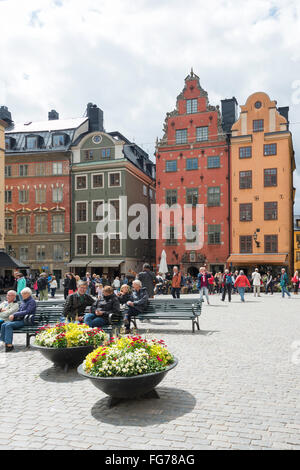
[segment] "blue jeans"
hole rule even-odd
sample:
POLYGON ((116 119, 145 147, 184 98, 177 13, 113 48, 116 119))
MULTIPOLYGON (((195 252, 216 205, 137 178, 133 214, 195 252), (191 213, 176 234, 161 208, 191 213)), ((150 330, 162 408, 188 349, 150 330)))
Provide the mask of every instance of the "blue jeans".
POLYGON ((244 297, 245 293, 245 287, 239 287, 238 289, 241 299, 242 303, 243 302, 245 301, 244 297))
POLYGON ((286 286, 282 286, 282 297, 283 297, 285 296, 285 292, 290 298, 291 295, 288 291, 286 286))
POLYGON ((9 322, 4 322, 1 326, 1 341, 2 341, 6 344, 12 344, 13 338, 13 330, 19 329, 20 328, 24 326, 24 320, 18 320, 13 322, 7 321, 9 322))
POLYGON ((207 287, 203 287, 201 288, 200 289, 200 302, 203 301, 203 295, 205 295, 207 302, 208 304, 209 302, 208 289, 207 287))
POLYGON ((100 316, 95 315, 97 314, 86 314, 84 317, 84 323, 86 323, 90 328, 100 327, 100 328, 106 325, 105 319, 100 316))

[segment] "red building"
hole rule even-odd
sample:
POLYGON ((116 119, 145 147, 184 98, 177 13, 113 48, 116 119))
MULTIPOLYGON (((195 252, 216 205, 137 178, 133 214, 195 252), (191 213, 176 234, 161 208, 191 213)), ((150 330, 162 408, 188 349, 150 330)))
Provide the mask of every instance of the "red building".
MULTIPOLYGON (((189 221, 190 230, 201 233, 201 224, 196 226, 196 204, 204 204, 204 243, 202 248, 197 247, 194 249, 186 243, 193 241, 193 236, 186 233, 183 226, 183 218, 179 221, 174 219, 171 214, 170 227, 166 226, 160 212, 158 219, 160 234, 156 243, 156 250, 157 266, 159 265, 162 249, 166 251, 169 268, 177 264, 182 271, 196 275, 201 265, 206 265, 209 271, 215 272, 223 270, 229 253, 229 172, 228 157, 229 147, 226 135, 224 122, 221 117, 219 106, 210 106, 207 93, 200 85, 199 77, 192 72, 186 77, 183 91, 177 98, 176 109, 166 115, 163 138, 157 145, 156 154, 157 176, 157 204, 178 205, 182 208, 185 204, 193 205, 192 214, 189 221), (169 232, 165 239, 161 238, 167 228, 169 232), (176 239, 181 229, 183 237, 176 239)), ((236 99, 222 101, 227 113, 229 107, 229 114, 225 113, 227 121, 234 122, 235 117, 236 99)))

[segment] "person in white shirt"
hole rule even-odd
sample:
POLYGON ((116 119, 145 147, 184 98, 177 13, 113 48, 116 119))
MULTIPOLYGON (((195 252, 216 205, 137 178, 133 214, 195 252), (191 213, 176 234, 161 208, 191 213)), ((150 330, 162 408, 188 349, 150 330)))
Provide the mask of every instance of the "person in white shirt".
POLYGON ((252 274, 253 288, 254 296, 256 296, 260 297, 261 277, 261 276, 259 272, 258 268, 255 268, 255 270, 252 274))
POLYGON ((11 291, 8 291, 6 296, 6 300, 1 303, 0 306, 0 325, 1 323, 9 321, 9 316, 13 314, 19 310, 19 303, 15 302, 17 294, 14 290, 9 290, 11 291))
POLYGON ((52 276, 52 279, 50 283, 51 297, 54 298, 55 296, 56 290, 58 286, 55 276, 52 276))
POLYGON ((120 281, 119 277, 116 277, 114 280, 112 285, 115 291, 118 292, 119 292, 120 288, 120 281))

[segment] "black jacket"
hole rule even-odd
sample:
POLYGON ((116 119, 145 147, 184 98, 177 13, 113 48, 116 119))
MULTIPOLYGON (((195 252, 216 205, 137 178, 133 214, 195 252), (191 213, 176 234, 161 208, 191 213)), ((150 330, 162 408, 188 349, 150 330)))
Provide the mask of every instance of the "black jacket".
POLYGON ((95 303, 95 300, 89 295, 85 294, 82 296, 80 296, 76 293, 68 296, 65 303, 63 311, 63 316, 71 318, 69 319, 75 320, 77 315, 78 316, 83 316, 85 312, 86 308, 86 307, 91 306, 95 303))
POLYGON ((128 293, 118 296, 119 301, 121 305, 123 305, 127 303, 127 302, 131 300, 131 295, 128 291, 128 293))
POLYGON ((143 286, 139 291, 133 290, 131 297, 131 301, 133 301, 134 305, 134 306, 139 312, 143 312, 146 310, 148 303, 148 299, 149 297, 147 289, 143 286))
POLYGON ((156 280, 156 276, 155 276, 154 272, 150 271, 143 271, 138 274, 138 278, 141 282, 142 283, 142 287, 147 289, 149 297, 153 297, 154 295, 154 288, 156 280))
POLYGON ((42 276, 38 278, 37 282, 38 290, 41 291, 48 289, 48 281, 46 277, 47 276, 42 276))
POLYGON ((97 301, 93 306, 91 310, 94 314, 97 309, 104 312, 102 316, 102 317, 108 325, 112 321, 120 321, 122 318, 122 314, 120 311, 120 303, 118 297, 114 294, 113 294, 109 296, 103 296, 103 298, 97 300, 97 301))

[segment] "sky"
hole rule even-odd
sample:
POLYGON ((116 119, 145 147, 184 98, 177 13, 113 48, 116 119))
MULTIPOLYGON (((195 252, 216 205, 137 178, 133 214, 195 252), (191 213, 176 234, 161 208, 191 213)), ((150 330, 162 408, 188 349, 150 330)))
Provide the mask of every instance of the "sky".
POLYGON ((162 130, 166 113, 175 109, 177 95, 182 91, 185 78, 192 68, 200 78, 201 86, 208 92, 210 104, 219 105, 221 99, 235 97, 242 106, 249 95, 257 91, 264 91, 280 106, 289 106, 297 169, 294 175, 294 186, 299 189, 296 194, 295 213, 300 213, 300 0, 209 0, 190 0, 186 3, 178 0, 56 0, 0 0, 1 39, 0 44, 0 105, 7 105, 16 123, 47 119, 48 111, 55 108, 62 118, 83 117, 88 102, 96 103, 104 112, 104 125, 107 132, 117 130, 138 144, 153 157, 156 139, 163 136, 162 130))

